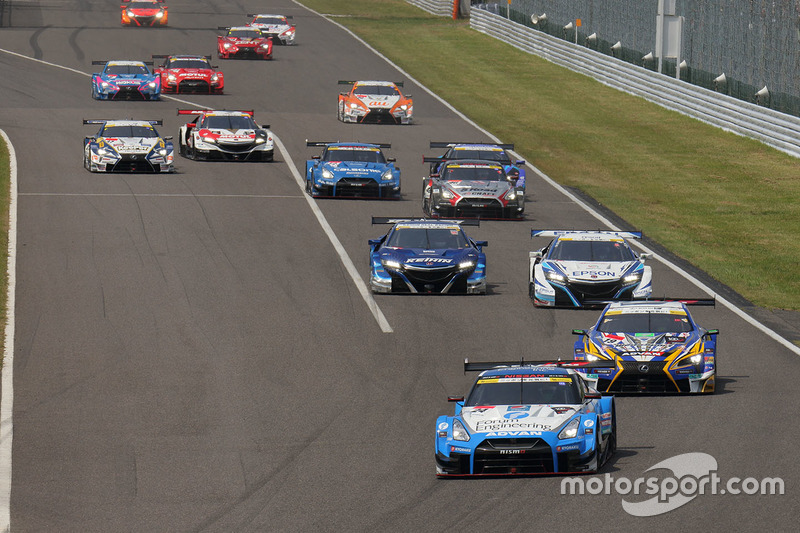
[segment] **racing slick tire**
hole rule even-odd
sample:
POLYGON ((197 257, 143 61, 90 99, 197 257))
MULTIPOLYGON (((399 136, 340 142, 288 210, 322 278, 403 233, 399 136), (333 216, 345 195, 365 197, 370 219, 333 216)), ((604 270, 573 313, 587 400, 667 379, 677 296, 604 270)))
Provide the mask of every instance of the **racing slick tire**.
POLYGON ((339 101, 337 112, 337 117, 339 121, 344 122, 344 113, 343 102, 339 101))

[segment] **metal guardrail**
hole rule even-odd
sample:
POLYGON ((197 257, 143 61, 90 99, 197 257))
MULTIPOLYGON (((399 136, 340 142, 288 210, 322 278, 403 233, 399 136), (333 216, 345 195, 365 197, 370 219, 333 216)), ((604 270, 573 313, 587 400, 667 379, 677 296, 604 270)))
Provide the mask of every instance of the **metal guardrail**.
POLYGON ((614 58, 579 45, 565 41, 514 22, 494 13, 473 7, 470 14, 470 26, 476 30, 501 40, 531 54, 537 55, 554 63, 589 76, 606 85, 644 98, 661 106, 681 113, 736 134, 758 140, 792 156, 800 158, 800 118, 782 113, 678 80, 614 58))
MULTIPOLYGON (((452 16, 453 0, 405 0, 409 3, 434 15, 447 16, 452 16)), ((467 2, 470 0, 462 0, 467 2)))

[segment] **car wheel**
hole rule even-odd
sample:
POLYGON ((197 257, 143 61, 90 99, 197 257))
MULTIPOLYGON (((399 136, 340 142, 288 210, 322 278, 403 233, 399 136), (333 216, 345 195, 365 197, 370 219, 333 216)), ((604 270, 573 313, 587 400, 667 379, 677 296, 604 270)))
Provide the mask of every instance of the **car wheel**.
POLYGON ((429 198, 425 197, 423 197, 423 203, 422 208, 423 212, 426 216, 431 217, 431 209, 430 202, 429 198))
POLYGON ((89 159, 86 154, 87 153, 84 153, 83 162, 84 167, 86 170, 90 170, 89 163, 89 159))
POLYGON ((344 122, 344 111, 343 104, 344 103, 340 102, 339 103, 337 111, 337 117, 340 121, 344 122))

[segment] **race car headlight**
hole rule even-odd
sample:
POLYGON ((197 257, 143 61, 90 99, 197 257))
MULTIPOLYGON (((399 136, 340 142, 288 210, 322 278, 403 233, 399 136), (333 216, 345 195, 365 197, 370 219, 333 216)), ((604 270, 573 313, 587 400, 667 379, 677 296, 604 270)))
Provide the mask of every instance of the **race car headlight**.
POLYGON ((691 363, 692 363, 696 365, 700 364, 703 360, 702 354, 698 354, 693 356, 690 358, 691 363))
POLYGON ((100 83, 102 88, 106 88, 109 87, 110 84, 104 81, 100 83))
POLYGON ((642 273, 641 271, 635 272, 627 275, 622 278, 622 283, 626 285, 636 284, 640 282, 642 278, 642 273))
POLYGON ((580 418, 574 418, 558 433, 558 439, 562 440, 567 439, 575 438, 577 436, 580 422, 580 418))
POLYGON ((99 148, 97 151, 97 155, 104 156, 110 155, 110 152, 105 148, 99 148))
POLYGON ((129 10, 127 11, 126 12, 127 16, 129 17, 133 17, 135 16, 133 12, 129 10))
POLYGON ((567 280, 565 276, 555 271, 547 270, 545 273, 545 277, 547 280, 556 282, 563 283, 567 280))
POLYGON ((269 48, 269 44, 267 42, 266 44, 262 44, 261 47, 265 49, 268 49, 269 48))
POLYGON ((350 108, 353 109, 358 109, 359 107, 360 106, 356 103, 352 102, 350 104, 350 108))
POLYGON ((443 189, 441 193, 441 197, 445 199, 450 199, 454 197, 454 194, 450 191, 446 189, 443 189))
POLYGON ((516 200, 517 195, 514 189, 510 189, 505 195, 506 199, 511 200, 516 200))
POLYGON ((382 174, 381 179, 384 181, 390 181, 393 179, 393 175, 391 169, 388 169, 382 174))
POLYGON ((599 360, 599 357, 595 355, 590 354, 586 354, 586 356, 585 356, 587 361, 595 361, 599 360))
POLYGON ((164 14, 162 10, 155 15, 155 17, 159 19, 162 18, 163 18, 164 14))
POLYGON ((158 154, 163 157, 167 155, 168 152, 166 148, 163 148, 158 151, 158 154))
POLYGON ((209 136, 204 136, 200 138, 203 142, 211 144, 214 144, 216 141, 213 137, 209 136))
POLYGON ((255 139, 255 143, 258 144, 262 144, 266 142, 266 138, 264 137, 258 137, 255 139))
POLYGON ((218 76, 219 75, 215 74, 211 76, 211 81, 214 82, 218 81, 218 76))
POLYGON ((322 178, 325 179, 333 179, 334 177, 333 173, 327 169, 323 169, 322 172, 322 178))
POLYGON ((168 80, 171 81, 176 81, 177 77, 173 74, 169 74, 168 76, 168 80))
POLYGON ((453 435, 453 440, 464 441, 470 441, 470 436, 460 420, 456 419, 453 423, 452 427, 453 435))
POLYGON ((230 43, 224 43, 223 46, 223 48, 228 49, 232 46, 230 43))
POLYGON ((464 261, 460 263, 459 262, 458 268, 461 270, 465 270, 473 268, 475 265, 475 261, 469 260, 468 261, 464 261))
POLYGON ((404 104, 400 106, 400 109, 404 111, 406 111, 408 109, 408 105, 406 104, 404 104))
POLYGON ((401 263, 397 261, 393 260, 383 260, 382 263, 384 267, 389 268, 396 269, 400 269, 401 267, 401 263))
POLYGON ((155 88, 157 84, 156 83, 155 81, 152 81, 148 83, 148 86, 151 88, 155 88))

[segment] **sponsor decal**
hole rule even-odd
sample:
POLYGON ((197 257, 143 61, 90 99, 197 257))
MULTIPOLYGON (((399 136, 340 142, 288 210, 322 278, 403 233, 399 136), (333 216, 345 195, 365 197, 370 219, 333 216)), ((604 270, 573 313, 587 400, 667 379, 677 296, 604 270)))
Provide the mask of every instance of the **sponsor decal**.
POLYGON ((524 412, 509 412, 504 415, 504 418, 511 420, 514 420, 521 419, 529 417, 529 414, 524 412))
POLYGON ((498 452, 502 455, 508 455, 515 454, 513 455, 524 454, 526 450, 512 449, 502 449, 498 452))
POLYGON ((514 406, 510 406, 508 407, 508 411, 530 411, 530 405, 518 405, 514 406))
POLYGON ((448 429, 449 425, 447 422, 442 422, 438 425, 438 429, 440 430, 444 430, 448 429))
POLYGON ((589 427, 595 426, 594 425, 594 421, 590 419, 588 419, 584 421, 584 426, 589 427))
POLYGON ((419 257, 415 258, 410 258, 405 261, 411 264, 415 263, 434 264, 436 263, 441 264, 449 264, 454 263, 452 259, 441 258, 425 257, 419 257))
POLYGON ((493 431, 487 433, 486 437, 510 437, 533 436, 541 436, 543 432, 537 431, 493 431))
POLYGON ((561 445, 556 447, 556 451, 559 452, 564 452, 574 450, 578 450, 580 445, 576 444, 571 444, 569 445, 561 445))
POLYGON ((471 450, 468 448, 453 446, 451 446, 450 450, 451 452, 466 453, 471 453, 471 450))

